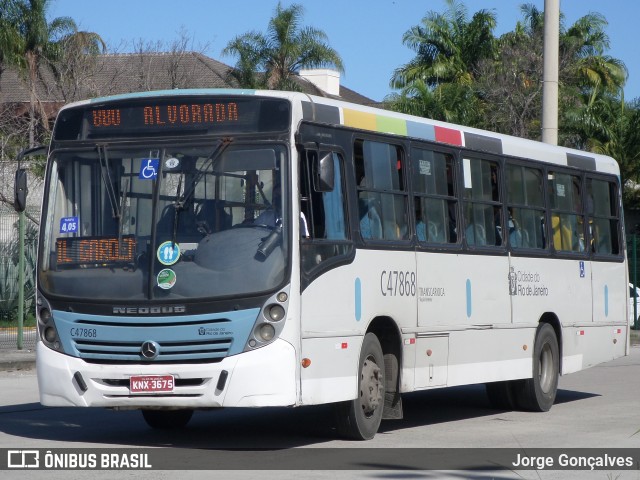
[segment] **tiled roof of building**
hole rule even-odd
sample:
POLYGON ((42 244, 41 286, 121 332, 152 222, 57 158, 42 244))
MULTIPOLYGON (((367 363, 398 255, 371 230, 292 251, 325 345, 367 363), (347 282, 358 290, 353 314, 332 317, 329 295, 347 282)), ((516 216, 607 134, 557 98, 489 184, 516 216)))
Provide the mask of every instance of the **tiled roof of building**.
MULTIPOLYGON (((140 91, 161 90, 179 88, 234 88, 238 86, 234 79, 229 76, 232 67, 197 52, 181 52, 177 53, 109 54, 97 56, 85 75, 80 75, 75 83, 59 86, 56 81, 50 68, 41 67, 37 90, 39 102, 56 104, 57 108, 67 102, 88 98, 140 91)), ((30 99, 28 82, 20 77, 17 71, 7 68, 0 76, 0 103, 28 103, 30 99)), ((334 98, 365 105, 373 105, 377 102, 340 85, 340 97, 331 96, 300 76, 298 83, 303 91, 310 94, 334 98)))

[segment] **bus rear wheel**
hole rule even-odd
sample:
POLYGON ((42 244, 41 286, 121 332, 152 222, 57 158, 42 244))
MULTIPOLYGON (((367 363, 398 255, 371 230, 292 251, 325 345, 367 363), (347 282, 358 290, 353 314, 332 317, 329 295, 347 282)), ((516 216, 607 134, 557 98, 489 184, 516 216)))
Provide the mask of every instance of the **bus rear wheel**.
POLYGON ((367 333, 364 338, 359 358, 358 397, 352 401, 342 402, 336 405, 337 420, 339 433, 344 437, 357 440, 367 440, 373 438, 377 432, 381 422, 384 405, 385 382, 384 377, 384 361, 383 352, 379 341, 375 334, 367 333))
POLYGON ((185 427, 190 420, 193 414, 193 410, 184 409, 186 410, 142 410, 142 414, 147 424, 154 429, 177 429, 185 427))
POLYGON ((537 411, 548 411, 554 403, 557 391, 559 372, 559 351, 558 342, 554 328, 550 324, 544 323, 538 326, 535 340, 533 356, 533 374, 532 378, 519 381, 515 390, 515 396, 518 407, 524 410, 537 411))

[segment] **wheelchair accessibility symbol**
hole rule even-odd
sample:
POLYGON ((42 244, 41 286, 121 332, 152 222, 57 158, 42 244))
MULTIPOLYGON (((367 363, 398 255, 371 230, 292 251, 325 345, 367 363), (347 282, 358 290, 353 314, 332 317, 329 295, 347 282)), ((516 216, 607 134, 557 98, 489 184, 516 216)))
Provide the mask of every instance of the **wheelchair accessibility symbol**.
POLYGON ((148 180, 152 180, 157 178, 159 166, 159 159, 155 158, 142 159, 141 167, 139 174, 139 179, 148 180))

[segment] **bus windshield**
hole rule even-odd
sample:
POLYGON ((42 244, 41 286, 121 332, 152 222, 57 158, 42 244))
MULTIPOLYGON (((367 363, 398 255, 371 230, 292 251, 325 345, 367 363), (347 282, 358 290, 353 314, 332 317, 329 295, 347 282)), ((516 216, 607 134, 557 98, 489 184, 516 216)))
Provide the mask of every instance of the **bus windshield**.
POLYGON ((42 229, 39 265, 39 283, 42 290, 57 296, 89 300, 176 300, 212 298, 259 293, 276 288, 285 281, 287 269, 287 221, 282 189, 285 184, 286 147, 279 144, 241 144, 220 140, 203 145, 151 143, 137 146, 101 145, 80 149, 59 150, 52 153, 49 174, 49 193, 43 209, 48 212, 42 229))

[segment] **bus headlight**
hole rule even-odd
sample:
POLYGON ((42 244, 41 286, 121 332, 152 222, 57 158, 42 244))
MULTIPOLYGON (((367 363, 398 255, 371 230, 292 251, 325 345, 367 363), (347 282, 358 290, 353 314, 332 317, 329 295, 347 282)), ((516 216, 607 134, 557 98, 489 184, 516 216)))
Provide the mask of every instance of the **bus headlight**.
POLYGON ((263 304, 252 328, 248 339, 245 344, 244 351, 251 351, 265 346, 275 341, 282 333, 285 329, 289 305, 289 288, 288 286, 266 300, 263 304))
POLYGON ((285 311, 283 307, 279 305, 272 305, 268 310, 269 315, 270 319, 277 322, 283 319, 285 315, 285 311))
POLYGON ((46 302, 43 302, 45 305, 37 310, 38 324, 38 332, 43 343, 49 348, 59 351, 63 351, 62 345, 50 310, 46 302))
POLYGON ((266 342, 270 341, 274 338, 275 334, 275 329, 272 325, 267 323, 264 323, 259 326, 258 333, 261 339, 266 342))
POLYGON ((43 336, 46 341, 50 343, 54 343, 56 341, 57 337, 57 333, 55 329, 51 326, 47 326, 44 330, 43 336))

